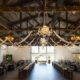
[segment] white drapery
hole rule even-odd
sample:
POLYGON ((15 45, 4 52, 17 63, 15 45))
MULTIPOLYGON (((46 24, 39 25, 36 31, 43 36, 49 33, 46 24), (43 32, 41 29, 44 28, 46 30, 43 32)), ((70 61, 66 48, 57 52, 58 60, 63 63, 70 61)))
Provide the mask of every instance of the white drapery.
POLYGON ((34 42, 35 38, 33 39, 32 40, 28 45, 31 46, 32 43, 34 42))
POLYGON ((57 43, 51 38, 49 39, 56 45, 58 45, 58 43, 57 43))
POLYGON ((32 33, 32 31, 30 31, 28 35, 23 39, 19 42, 14 45, 19 45, 28 39, 32 33))
POLYGON ((53 31, 56 36, 62 41, 68 44, 72 44, 71 45, 74 43, 68 41, 61 37, 54 31, 53 31))

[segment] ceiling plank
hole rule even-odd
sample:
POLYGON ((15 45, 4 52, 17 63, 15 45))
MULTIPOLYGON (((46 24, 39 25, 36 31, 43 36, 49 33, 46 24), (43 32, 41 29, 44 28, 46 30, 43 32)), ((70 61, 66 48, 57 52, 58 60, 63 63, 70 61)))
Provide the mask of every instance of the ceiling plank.
POLYGON ((16 6, 14 7, 19 6, 23 6, 29 4, 36 2, 36 0, 19 0, 15 3, 9 4, 7 6, 12 7, 16 6))
MULTIPOLYGON (((32 18, 36 23, 40 24, 36 19, 32 17, 32 18)), ((29 13, 28 14, 29 16, 33 16, 29 13)))
POLYGON ((2 17, 9 22, 11 21, 5 16, 1 13, 0 16, 2 17))
POLYGON ((12 22, 7 25, 13 25, 20 24, 20 22, 22 23, 33 18, 37 17, 37 15, 32 15, 34 16, 26 17, 24 18, 20 21, 20 19, 12 22))

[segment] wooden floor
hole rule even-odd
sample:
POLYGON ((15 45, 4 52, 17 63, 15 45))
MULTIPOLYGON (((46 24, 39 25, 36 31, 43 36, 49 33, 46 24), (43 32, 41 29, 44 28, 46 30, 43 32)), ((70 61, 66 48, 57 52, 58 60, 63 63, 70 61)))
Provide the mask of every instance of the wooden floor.
MULTIPOLYGON (((66 79, 56 70, 55 69, 51 64, 36 64, 34 68, 31 73, 31 74, 28 79, 26 78, 25 80, 68 80, 66 79)), ((0 76, 0 80, 19 80, 18 75, 18 71, 11 71, 13 72, 9 72, 4 75, 5 76, 0 76)), ((80 80, 80 74, 77 75, 79 77, 75 78, 73 79, 75 80, 80 80)), ((76 73, 74 74, 76 75, 76 73)), ((23 80, 22 78, 21 80, 23 80)))

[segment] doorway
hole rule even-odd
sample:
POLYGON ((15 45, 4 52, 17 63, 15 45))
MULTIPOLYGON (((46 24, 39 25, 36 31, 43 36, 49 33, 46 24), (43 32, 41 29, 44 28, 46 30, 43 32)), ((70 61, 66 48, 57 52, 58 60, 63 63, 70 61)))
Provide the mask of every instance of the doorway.
POLYGON ((32 61, 38 60, 36 61, 39 62, 48 62, 50 59, 50 62, 52 62, 56 59, 53 58, 55 58, 54 53, 54 46, 32 46, 31 53, 32 61))

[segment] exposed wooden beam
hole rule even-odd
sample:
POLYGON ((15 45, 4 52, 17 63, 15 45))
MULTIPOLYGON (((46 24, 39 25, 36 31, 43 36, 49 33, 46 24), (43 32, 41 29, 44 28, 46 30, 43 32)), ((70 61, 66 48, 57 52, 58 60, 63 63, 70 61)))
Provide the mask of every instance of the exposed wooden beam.
MULTIPOLYGON (((38 27, 32 28, 34 27, 30 27, 27 29, 28 28, 23 29, 19 29, 19 28, 11 31, 11 32, 24 31, 28 31, 26 30, 31 31, 33 30, 34 31, 38 31, 38 27)), ((74 30, 77 28, 67 28, 69 29, 65 28, 53 28, 55 27, 52 28, 53 30, 57 30, 61 29, 59 30, 64 31, 69 30, 70 32, 71 29, 74 30)), ((0 32, 10 32, 8 30, 4 30, 0 29, 0 32)), ((77 29, 80 31, 80 28, 77 29)))
POLYGON ((1 13, 0 16, 9 22, 11 21, 5 16, 1 13))
MULTIPOLYGON (((49 2, 48 6, 50 3, 54 3, 58 5, 67 5, 65 6, 69 5, 73 5, 71 6, 76 5, 80 5, 80 2, 78 1, 66 0, 48 0, 50 1, 47 0, 48 4, 49 2)), ((29 4, 35 3, 39 3, 39 5, 41 0, 18 0, 17 2, 8 4, 8 6, 11 6, 9 7, 14 6, 23 6, 29 4)), ((7 0, 4 0, 4 4, 6 1, 7 0)), ((44 0, 42 1, 44 4, 44 0)))
MULTIPOLYGON (((32 18, 36 23, 40 24, 36 19, 32 17, 32 18)), ((33 16, 32 15, 28 13, 29 16, 33 16)))
POLYGON ((80 1, 78 0, 64 0, 64 5, 69 6, 77 6, 75 5, 80 6, 80 1))
POLYGON ((64 5, 64 0, 56 0, 56 5, 59 6, 64 5))
MULTIPOLYGON (((66 23, 66 27, 68 27, 68 23, 73 24, 71 25, 76 25, 80 19, 76 20, 78 21, 73 21, 68 19, 68 14, 66 10, 66 18, 65 19, 59 16, 59 15, 58 13, 55 17, 55 15, 50 15, 49 13, 49 17, 53 18, 53 21, 57 20, 62 21, 66 23)), ((51 22, 52 22, 52 21, 51 20, 51 22)))
POLYGON ((18 0, 17 2, 8 4, 7 6, 12 7, 16 6, 14 7, 19 6, 25 6, 26 4, 26 6, 30 4, 32 4, 36 2, 37 3, 41 1, 39 0, 18 0))
POLYGON ((74 10, 79 11, 80 10, 80 6, 73 6, 69 7, 71 6, 64 7, 66 6, 55 7, 57 6, 51 7, 46 7, 45 11, 43 8, 44 7, 35 7, 37 6, 33 7, 8 7, 0 6, 0 12, 4 11, 2 12, 6 11, 7 12, 13 11, 20 12, 27 12, 40 11, 42 12, 47 11, 73 11, 74 10))

